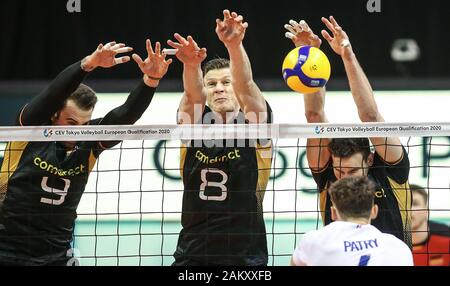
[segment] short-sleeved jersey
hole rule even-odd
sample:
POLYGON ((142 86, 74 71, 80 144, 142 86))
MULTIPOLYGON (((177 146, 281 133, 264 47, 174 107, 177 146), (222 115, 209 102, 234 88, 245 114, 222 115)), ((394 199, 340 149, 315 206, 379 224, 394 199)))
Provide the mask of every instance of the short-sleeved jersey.
POLYGON ((410 248, 402 241, 392 235, 383 233, 373 226, 368 224, 362 225, 354 223, 342 221, 336 221, 326 226, 319 230, 306 233, 297 247, 293 255, 293 261, 298 265, 302 262, 309 266, 413 266, 413 258, 410 248))
POLYGON ((87 141, 85 142, 78 142, 71 153, 67 153, 66 148, 59 142, 9 142, 6 147, 0 177, 0 184, 1 192, 6 194, 0 214, 4 228, 0 233, 0 256, 13 252, 15 257, 38 257, 64 253, 69 249, 75 220, 77 215, 76 210, 88 180, 89 173, 92 169, 102 149, 97 142, 87 141))
POLYGON ((429 235, 426 241, 421 244, 413 245, 414 266, 450 266, 450 230, 448 225, 437 223, 430 221, 429 224, 429 235))
MULTIPOLYGON (((271 140, 232 140, 227 142, 223 140, 217 141, 215 146, 213 141, 191 141, 181 147, 181 172, 184 185, 182 223, 183 228, 179 237, 177 249, 174 255, 176 260, 189 260, 201 265, 267 265, 268 255, 265 226, 263 217, 262 204, 264 193, 269 179, 272 156, 272 149, 271 140), (233 146, 228 145, 233 142, 233 146)), ((272 112, 267 103, 268 117, 268 123, 271 123, 272 112)), ((243 113, 240 111, 237 122, 244 122, 243 113)), ((211 111, 206 105, 204 115, 211 111)))
MULTIPOLYGON (((405 149, 403 147, 403 155, 397 164, 387 164, 376 152, 374 156, 374 161, 368 172, 368 177, 374 181, 377 186, 375 194, 375 204, 377 204, 379 209, 377 218, 370 223, 383 232, 392 234, 402 240, 412 248, 411 235, 411 224, 410 211, 412 202, 412 198, 408 183, 409 169, 409 160, 405 149)), ((321 172, 312 172, 314 178, 318 186, 320 193, 320 209, 325 226, 332 222, 330 209, 331 205, 331 201, 327 190, 331 183, 337 180, 334 174, 332 164, 332 158, 321 172)))

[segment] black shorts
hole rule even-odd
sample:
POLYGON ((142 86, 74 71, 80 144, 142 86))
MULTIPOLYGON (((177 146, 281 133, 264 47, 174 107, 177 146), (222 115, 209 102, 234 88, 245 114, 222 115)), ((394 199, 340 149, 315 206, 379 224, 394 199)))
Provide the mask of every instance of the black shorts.
POLYGON ((75 258, 64 255, 58 255, 42 257, 34 257, 16 256, 9 253, 4 253, 0 252, 0 266, 74 266, 79 265, 78 261, 75 258))
MULTIPOLYGON (((234 264, 232 263, 233 262, 224 264, 218 263, 213 263, 210 261, 204 261, 194 260, 190 258, 176 255, 175 260, 172 264, 172 266, 242 266, 242 262, 234 264)), ((261 266, 267 266, 266 262, 263 264, 248 264, 244 266, 256 266, 254 267, 261 266)))

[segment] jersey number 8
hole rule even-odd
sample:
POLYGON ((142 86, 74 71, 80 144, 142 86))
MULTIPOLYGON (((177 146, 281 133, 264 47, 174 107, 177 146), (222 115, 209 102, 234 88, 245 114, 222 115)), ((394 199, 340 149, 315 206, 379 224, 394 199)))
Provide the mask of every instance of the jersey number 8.
POLYGON ((215 168, 210 168, 206 169, 202 169, 201 172, 201 179, 202 183, 200 186, 200 190, 199 195, 200 199, 204 200, 223 201, 226 199, 227 195, 227 188, 225 184, 226 183, 228 179, 228 175, 223 171, 215 168), (220 188, 221 192, 221 196, 209 196, 205 195, 205 190, 207 186, 220 188), (222 181, 218 182, 208 182, 206 177, 208 173, 213 173, 220 174, 222 177, 222 181))

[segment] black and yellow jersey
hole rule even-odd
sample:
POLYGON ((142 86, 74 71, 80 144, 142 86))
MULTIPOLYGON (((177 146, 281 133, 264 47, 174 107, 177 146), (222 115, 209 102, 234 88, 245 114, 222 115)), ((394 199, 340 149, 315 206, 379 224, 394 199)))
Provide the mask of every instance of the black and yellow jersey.
MULTIPOLYGON (((187 144, 182 144, 181 153, 181 173, 184 185, 182 217, 182 230, 179 237, 177 249, 174 255, 175 259, 174 265, 265 265, 268 261, 266 234, 262 206, 264 194, 269 178, 272 159, 272 145, 271 140, 243 140, 242 145, 236 140, 232 140, 234 144, 226 144, 225 139, 216 142, 208 141, 191 141, 187 144)), ((268 123, 271 123, 272 111, 267 103, 268 117, 268 123)), ((237 122, 243 122, 244 115, 240 111, 237 122)), ((203 116, 211 111, 206 105, 203 116)))
MULTIPOLYGON (((408 183, 409 171, 409 159, 405 149, 403 147, 403 155, 397 164, 388 164, 375 152, 373 165, 369 169, 368 176, 377 184, 377 190, 375 194, 375 204, 377 204, 379 209, 377 218, 370 223, 383 232, 389 233, 399 238, 411 247, 412 246, 411 233, 411 224, 410 211, 412 202, 412 198, 408 183)), ((330 212, 331 202, 327 190, 330 184, 336 181, 332 166, 332 158, 321 172, 312 172, 314 178, 318 186, 320 193, 320 209, 325 226, 332 221, 330 212)))
POLYGON ((0 232, 0 251, 14 252, 17 257, 22 255, 36 257, 52 254, 61 254, 70 248, 77 207, 85 188, 90 173, 102 149, 97 142, 79 142, 71 153, 67 153, 66 149, 60 142, 9 142, 6 147, 0 177, 0 192, 6 194, 1 212, 4 230, 0 232))
MULTIPOLYGON (((76 216, 76 210, 87 182, 89 174, 102 150, 114 146, 119 141, 104 141, 100 142, 77 142, 75 147, 68 151, 61 142, 9 142, 6 148, 0 176, 0 264, 13 265, 53 265, 57 263, 64 265, 64 258, 70 246, 76 216)), ((39 126, 52 125, 51 118, 61 110, 70 96, 78 87, 87 74, 81 67, 81 62, 76 62, 60 73, 49 86, 22 108, 16 119, 16 125, 39 126)), ((156 88, 148 86, 141 80, 137 86, 129 95, 125 103, 111 110, 102 118, 91 120, 86 124, 99 125, 134 124, 148 107, 153 97, 156 88)))

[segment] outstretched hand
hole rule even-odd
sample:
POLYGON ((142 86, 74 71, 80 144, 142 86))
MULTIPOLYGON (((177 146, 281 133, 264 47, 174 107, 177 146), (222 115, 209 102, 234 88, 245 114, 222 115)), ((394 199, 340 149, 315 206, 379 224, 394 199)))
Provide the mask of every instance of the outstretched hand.
POLYGON ((183 37, 179 34, 175 32, 174 36, 178 43, 168 39, 167 43, 168 45, 178 50, 176 53, 176 57, 184 64, 193 66, 200 65, 207 56, 206 52, 206 48, 199 48, 198 44, 194 40, 191 36, 187 36, 187 39, 183 37))
POLYGON ((327 40, 333 50, 339 55, 344 58, 350 57, 353 53, 349 38, 346 33, 339 25, 332 15, 328 19, 322 16, 321 20, 331 32, 332 36, 325 30, 321 31, 322 36, 327 40))
POLYGON ((306 22, 302 19, 298 24, 295 20, 290 20, 289 23, 284 25, 284 28, 289 31, 285 33, 285 37, 291 39, 295 46, 298 47, 307 45, 319 48, 322 42, 320 38, 312 31, 306 22))
MULTIPOLYGON (((146 41, 147 57, 144 61, 138 54, 133 54, 132 56, 134 60, 138 65, 144 75, 144 81, 150 81, 154 83, 158 84, 159 80, 166 74, 169 66, 172 62, 172 59, 165 60, 167 54, 161 53, 161 46, 159 42, 156 42, 155 46, 155 50, 153 50, 151 43, 148 38, 146 41)), ((154 87, 154 84, 150 85, 154 87)))
POLYGON ((86 71, 91 71, 98 67, 109 68, 119 64, 125 63, 131 60, 129 56, 116 57, 116 55, 132 51, 133 49, 129 47, 122 43, 117 43, 114 41, 106 44, 107 45, 100 44, 94 52, 90 55, 84 58, 81 65, 82 69, 86 71))
POLYGON ((248 23, 243 21, 243 16, 239 15, 235 12, 230 13, 230 10, 224 10, 223 13, 224 17, 223 20, 216 19, 216 33, 221 41, 223 42, 226 47, 236 46, 240 45, 245 35, 246 28, 248 27, 248 23))

